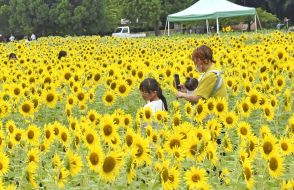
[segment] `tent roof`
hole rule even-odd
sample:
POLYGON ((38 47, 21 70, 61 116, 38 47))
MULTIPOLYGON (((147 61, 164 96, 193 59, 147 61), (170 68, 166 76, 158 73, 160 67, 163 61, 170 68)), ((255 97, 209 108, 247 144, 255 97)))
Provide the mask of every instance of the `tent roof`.
POLYGON ((213 19, 225 17, 231 17, 247 15, 253 15, 257 14, 255 8, 247 7, 235 4, 226 0, 200 0, 194 4, 186 9, 182 11, 173 14, 169 14, 167 18, 169 22, 171 22, 190 21, 208 19, 213 19))

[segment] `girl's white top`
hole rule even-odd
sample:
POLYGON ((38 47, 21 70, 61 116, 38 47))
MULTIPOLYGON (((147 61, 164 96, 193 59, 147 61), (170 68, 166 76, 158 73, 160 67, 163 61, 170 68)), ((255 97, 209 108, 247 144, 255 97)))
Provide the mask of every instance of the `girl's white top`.
POLYGON ((165 110, 164 104, 163 103, 161 99, 153 101, 152 102, 148 101, 146 105, 145 104, 144 108, 149 107, 152 109, 153 113, 157 113, 156 112, 161 110, 165 110))

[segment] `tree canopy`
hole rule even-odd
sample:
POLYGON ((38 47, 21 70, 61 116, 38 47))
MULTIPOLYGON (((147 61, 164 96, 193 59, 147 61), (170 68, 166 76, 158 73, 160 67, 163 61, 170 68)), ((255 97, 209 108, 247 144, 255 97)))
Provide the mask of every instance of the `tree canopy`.
MULTIPOLYGON (((154 30, 157 35, 159 33, 159 29, 163 28, 167 15, 181 10, 198 1, 196 0, 0 0, 0 33, 4 35, 27 35, 34 33, 40 36, 53 35, 78 35, 109 34, 116 26, 120 25, 120 19, 125 18, 131 21, 131 26, 133 29, 146 30, 154 30)), ((292 9, 294 8, 294 0, 263 0, 259 1, 251 0, 230 0, 233 2, 247 6, 260 7, 265 10, 269 11, 276 15, 281 19, 288 14, 292 14, 289 17, 293 16, 292 9)))

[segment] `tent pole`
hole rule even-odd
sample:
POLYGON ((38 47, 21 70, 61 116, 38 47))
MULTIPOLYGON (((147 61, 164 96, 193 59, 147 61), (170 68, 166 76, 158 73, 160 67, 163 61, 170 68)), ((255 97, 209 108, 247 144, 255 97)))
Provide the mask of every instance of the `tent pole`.
POLYGON ((216 20, 217 24, 217 34, 219 34, 219 25, 218 16, 216 20))
POLYGON ((255 25, 255 32, 257 32, 257 18, 256 13, 254 17, 255 21, 254 23, 255 25))
POLYGON ((164 32, 164 36, 166 34, 167 22, 167 20, 166 20, 164 32))
POLYGON ((206 19, 206 24, 207 34, 210 32, 207 30, 209 30, 209 26, 208 19, 206 19))
POLYGON ((260 20, 257 14, 256 14, 259 25, 261 30, 262 30, 262 26, 261 25, 260 20))
POLYGON ((170 36, 170 24, 168 20, 168 36, 170 36))

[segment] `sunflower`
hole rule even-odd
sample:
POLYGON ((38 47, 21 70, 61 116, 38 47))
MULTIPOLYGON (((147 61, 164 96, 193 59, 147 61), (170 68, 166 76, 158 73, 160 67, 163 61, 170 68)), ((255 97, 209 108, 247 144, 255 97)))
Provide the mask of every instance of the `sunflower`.
POLYGON ((53 130, 53 125, 51 124, 47 124, 49 125, 45 125, 43 130, 44 132, 45 143, 49 145, 54 141, 55 137, 54 132, 55 134, 54 128, 53 130))
POLYGON ((226 133, 225 136, 223 145, 225 153, 226 151, 227 153, 232 151, 233 150, 231 140, 228 133, 226 133))
POLYGON ((111 91, 106 91, 103 96, 102 98, 104 105, 108 106, 112 106, 114 103, 116 99, 116 98, 115 94, 111 91))
POLYGON ((24 132, 24 130, 22 129, 16 128, 14 134, 10 137, 13 137, 11 139, 14 143, 15 144, 21 143, 20 142, 22 139, 24 132))
POLYGON ((289 89, 287 89, 286 91, 285 89, 284 96, 284 102, 285 110, 289 112, 290 112, 292 107, 291 100, 291 93, 289 89))
POLYGON ((101 167, 102 161, 104 157, 103 151, 102 150, 100 146, 99 145, 95 145, 95 146, 90 147, 88 153, 86 158, 87 158, 88 163, 90 170, 92 170, 98 172, 100 167, 101 167))
POLYGON ((5 124, 7 134, 12 135, 15 131, 17 127, 16 126, 15 122, 13 120, 9 120, 6 122, 6 126, 5 124))
POLYGON ((185 114, 187 117, 191 119, 193 115, 193 111, 191 102, 187 101, 184 106, 185 114))
POLYGON ((73 95, 71 94, 67 96, 66 104, 71 107, 73 107, 76 103, 76 97, 73 95))
POLYGON ((8 172, 9 168, 9 159, 4 152, 0 152, 0 159, 1 157, 0 162, 0 167, 1 165, 0 170, 0 176, 2 176, 6 174, 8 172))
POLYGON ((268 161, 268 167, 269 173, 272 177, 276 178, 282 175, 284 171, 284 169, 283 165, 284 159, 280 156, 277 154, 271 154, 273 155, 269 156, 268 161))
POLYGON ((135 172, 136 167, 136 163, 134 162, 130 162, 129 166, 127 166, 127 180, 128 184, 131 184, 133 180, 136 176, 136 170, 135 172))
POLYGON ((181 119, 182 121, 180 112, 175 112, 173 116, 172 121, 173 127, 179 126, 181 123, 181 119))
POLYGON ((41 131, 40 133, 40 128, 33 124, 31 125, 29 125, 25 132, 25 138, 29 143, 33 145, 37 145, 39 142, 40 135, 41 131))
POLYGON ((52 163, 51 164, 53 169, 57 169, 57 168, 61 167, 62 163, 63 164, 62 160, 61 160, 59 155, 57 153, 53 156, 52 161, 52 163))
POLYGON ((185 172, 185 177, 184 177, 186 181, 187 186, 191 189, 193 189, 197 188, 203 183, 207 183, 207 179, 206 172, 204 169, 200 168, 195 168, 193 165, 192 168, 189 170, 185 172))
POLYGON ((215 108, 215 99, 213 98, 209 98, 206 102, 207 109, 209 113, 213 113, 215 108))
POLYGON ((270 128, 266 125, 262 125, 260 128, 260 134, 261 138, 263 138, 268 135, 272 135, 270 128))
POLYGON ((55 90, 48 90, 47 92, 46 90, 42 96, 43 96, 43 103, 46 103, 44 104, 51 108, 54 108, 56 105, 58 98, 57 94, 55 90))
POLYGON ((131 126, 132 126, 133 120, 132 116, 129 114, 125 114, 122 119, 122 121, 123 127, 127 129, 131 126))
POLYGON ((125 142, 127 146, 128 147, 130 148, 133 144, 135 139, 134 139, 136 135, 133 129, 132 128, 128 128, 126 133, 125 136, 125 142))
POLYGON ((286 137, 282 138, 279 141, 280 148, 282 153, 285 155, 289 155, 294 152, 294 145, 293 141, 294 143, 293 139, 289 138, 284 138, 286 137))
POLYGON ((59 139, 62 144, 64 147, 68 147, 70 145, 71 141, 71 136, 69 132, 68 128, 67 128, 63 126, 60 128, 59 137, 59 139))
POLYGON ((62 167, 58 172, 56 177, 55 175, 55 179, 59 188, 63 188, 64 187, 66 182, 67 182, 68 177, 70 174, 70 172, 64 167, 62 167))
POLYGON ((250 124, 244 121, 243 121, 239 123, 238 126, 238 133, 239 137, 243 138, 247 138, 250 134, 251 136, 251 128, 250 124))
POLYGON ((97 145, 101 145, 100 144, 99 136, 98 135, 94 129, 90 127, 86 127, 83 137, 84 142, 87 147, 90 148, 93 146, 97 145))
POLYGON ((31 163, 35 163, 35 164, 39 163, 40 157, 39 153, 39 149, 38 148, 34 148, 30 150, 29 150, 27 154, 28 162, 31 163))
POLYGON ((169 174, 168 179, 169 187, 172 189, 178 189, 180 182, 180 173, 179 169, 175 166, 171 167, 169 170, 169 174))
POLYGON ((167 122, 169 118, 169 116, 167 112, 162 110, 160 110, 156 112, 154 118, 155 116, 155 121, 160 124, 163 124, 167 122))
POLYGON ((256 154, 258 151, 258 138, 252 134, 250 135, 249 135, 247 140, 248 142, 247 148, 248 150, 248 157, 253 159, 256 154))
POLYGON ((85 91, 81 89, 80 89, 74 94, 76 94, 76 98, 79 102, 80 103, 85 103, 87 101, 88 97, 87 98, 87 93, 85 93, 85 91))
POLYGON ((246 183, 248 189, 252 189, 254 186, 254 182, 255 182, 253 178, 253 174, 252 167, 250 162, 246 160, 247 161, 245 161, 242 163, 243 173, 246 183))
POLYGON ((145 130, 146 132, 147 137, 150 139, 151 135, 152 137, 153 130, 151 125, 147 125, 145 130))
POLYGON ((216 165, 218 161, 217 152, 217 144, 212 142, 213 141, 209 141, 207 146, 206 149, 207 157, 214 166, 216 165))
POLYGON ((250 107, 253 109, 258 109, 260 106, 259 101, 260 103, 260 98, 261 94, 260 96, 261 93, 255 89, 254 89, 250 91, 247 95, 248 102, 250 103, 250 107))
POLYGON ((200 102, 199 100, 195 107, 194 118, 195 121, 202 122, 203 119, 207 116, 208 112, 205 105, 204 100, 200 100, 200 102))
POLYGON ((101 117, 102 116, 98 114, 96 110, 91 109, 91 110, 88 111, 87 116, 88 120, 93 124, 95 125, 96 123, 97 118, 99 120, 101 119, 97 117, 101 117))
POLYGON ((123 158, 123 153, 120 151, 117 152, 112 152, 105 156, 106 157, 102 160, 102 164, 99 170, 100 177, 105 181, 110 182, 116 181, 115 180, 118 175, 123 164, 124 159, 123 158))
POLYGON ((25 101, 20 104, 19 111, 24 117, 33 117, 34 113, 34 105, 31 101, 27 100, 25 101))
POLYGON ((248 101, 248 98, 245 98, 245 99, 241 101, 238 105, 239 110, 238 108, 239 111, 240 109, 241 116, 245 117, 249 117, 252 109, 248 101))
POLYGON ((151 123, 152 119, 152 115, 153 115, 151 107, 147 106, 149 107, 144 107, 143 114, 143 121, 149 123, 151 123))
POLYGON ((272 95, 271 97, 270 95, 270 103, 273 108, 276 108, 278 105, 278 101, 276 96, 272 95))
POLYGON ((226 113, 225 113, 223 117, 222 118, 223 122, 225 127, 229 129, 235 127, 238 122, 238 116, 235 112, 231 111, 226 113))
POLYGON ((199 140, 200 139, 191 137, 186 140, 188 141, 185 141, 184 148, 186 152, 186 155, 188 158, 195 159, 197 158, 195 157, 199 154, 198 151, 200 143, 199 144, 199 140))
POLYGON ((27 170, 26 168, 26 172, 28 180, 32 186, 33 188, 37 188, 38 186, 38 185, 36 181, 36 173, 38 172, 36 172, 38 168, 37 164, 34 162, 30 162, 28 165, 27 170))
POLYGON ((261 146, 261 152, 263 157, 267 159, 273 154, 275 153, 277 149, 277 144, 276 146, 277 138, 272 135, 268 135, 266 136, 262 139, 261 146))
POLYGON ((183 147, 183 140, 182 142, 183 136, 184 135, 177 133, 172 133, 174 134, 170 134, 168 137, 166 143, 165 141, 165 146, 166 150, 170 153, 172 153, 172 150, 177 147, 180 148, 182 145, 183 147))
POLYGON ((105 142, 107 143, 111 143, 111 141, 116 133, 117 133, 117 126, 114 122, 112 116, 106 114, 102 119, 99 125, 100 130, 100 134, 105 142))
POLYGON ((122 121, 123 113, 120 113, 119 109, 116 109, 115 111, 111 116, 115 125, 118 127, 122 126, 122 121))
POLYGON ((222 124, 216 119, 212 119, 208 121, 206 125, 206 128, 210 131, 211 137, 212 139, 216 139, 220 134, 222 129, 222 124))
POLYGON ((217 98, 216 100, 215 98, 214 107, 214 112, 217 116, 221 117, 219 116, 223 116, 227 111, 228 113, 228 103, 226 99, 222 98, 217 98))
POLYGON ((130 89, 130 88, 127 83, 128 82, 126 82, 122 80, 120 80, 117 85, 117 86, 116 90, 118 95, 122 97, 124 97, 128 96, 130 89))
POLYGON ((274 117, 274 111, 270 104, 268 103, 267 103, 263 106, 263 110, 264 116, 265 117, 267 121, 272 121, 274 117))
POLYGON ((2 130, 0 130, 0 151, 3 150, 3 146, 4 147, 6 143, 5 140, 5 136, 2 130))
POLYGON ((81 171, 83 164, 82 159, 80 155, 76 153, 74 153, 70 150, 69 150, 66 155, 68 165, 67 169, 69 170, 71 176, 75 176, 79 174, 78 173, 81 171))
POLYGON ((294 114, 289 118, 288 123, 287 129, 288 127, 287 131, 293 134, 291 135, 294 135, 294 114))
POLYGON ((281 75, 277 75, 279 76, 276 76, 274 83, 274 85, 277 91, 280 92, 281 92, 283 88, 286 84, 285 81, 285 77, 281 75))
POLYGON ((149 143, 148 139, 144 139, 141 137, 137 135, 136 136, 134 139, 134 140, 131 152, 132 156, 132 160, 134 160, 137 164, 139 166, 143 165, 145 163, 149 165, 150 163, 151 165, 151 155, 149 145, 149 143))
MULTIPOLYGON (((180 110, 180 103, 178 101, 174 100, 172 103, 172 105, 174 112, 176 112, 180 110)), ((188 100, 187 102, 189 102, 188 100)), ((190 104, 191 106, 191 103, 190 104)), ((185 108, 185 110, 186 110, 186 109, 185 108)))

